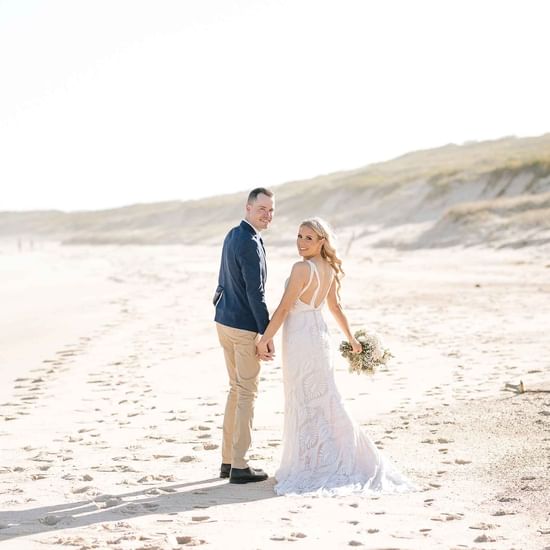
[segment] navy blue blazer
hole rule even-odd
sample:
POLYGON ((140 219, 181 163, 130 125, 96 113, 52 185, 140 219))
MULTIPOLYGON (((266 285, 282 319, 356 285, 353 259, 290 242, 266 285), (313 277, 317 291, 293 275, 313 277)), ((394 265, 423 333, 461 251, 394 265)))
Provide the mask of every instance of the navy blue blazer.
POLYGON ((260 236, 249 223, 243 220, 240 225, 231 229, 224 240, 217 288, 214 298, 214 305, 216 306, 215 321, 226 326, 255 332, 263 334, 269 322, 269 315, 265 299, 265 285, 267 273, 265 250, 260 236))

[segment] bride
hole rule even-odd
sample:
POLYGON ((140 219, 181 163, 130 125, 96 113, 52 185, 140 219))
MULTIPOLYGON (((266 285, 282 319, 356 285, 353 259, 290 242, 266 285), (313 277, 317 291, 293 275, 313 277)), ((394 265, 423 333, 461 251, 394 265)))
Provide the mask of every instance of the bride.
POLYGON ((331 495, 373 491, 407 491, 415 487, 396 470, 349 415, 336 386, 331 358, 330 337, 322 312, 325 303, 356 353, 361 352, 361 345, 353 336, 339 300, 339 293, 343 272, 326 223, 318 217, 301 222, 297 238, 298 253, 304 259, 293 265, 282 299, 257 346, 258 355, 264 356, 269 353, 267 346, 283 323, 283 375, 285 402, 282 461, 275 475, 277 482, 275 490, 278 495, 312 493, 331 495))

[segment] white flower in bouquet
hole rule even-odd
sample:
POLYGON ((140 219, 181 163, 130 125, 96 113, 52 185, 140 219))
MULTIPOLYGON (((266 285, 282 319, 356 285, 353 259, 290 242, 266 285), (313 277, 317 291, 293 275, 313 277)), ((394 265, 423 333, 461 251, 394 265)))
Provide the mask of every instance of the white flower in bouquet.
POLYGON ((342 356, 348 360, 349 366, 349 372, 373 374, 380 365, 385 364, 393 356, 387 349, 383 348, 379 339, 374 335, 369 335, 364 329, 356 331, 354 336, 360 343, 362 347, 362 351, 358 353, 353 353, 351 344, 347 341, 342 341, 339 348, 342 356))

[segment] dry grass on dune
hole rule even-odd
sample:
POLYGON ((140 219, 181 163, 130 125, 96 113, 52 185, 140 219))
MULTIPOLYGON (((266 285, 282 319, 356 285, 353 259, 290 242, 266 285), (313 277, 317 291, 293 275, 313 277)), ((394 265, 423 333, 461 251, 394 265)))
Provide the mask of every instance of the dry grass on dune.
POLYGON ((536 245, 550 243, 550 192, 545 194, 502 198, 491 200, 460 204, 448 210, 433 227, 421 234, 412 247, 429 247, 446 246, 459 244, 472 245, 486 243, 492 243, 501 247, 510 247, 536 245))
MULTIPOLYGON (((373 164, 359 169, 320 176, 309 180, 287 183, 274 188, 277 198, 277 215, 268 239, 274 244, 286 243, 294 234, 297 224, 306 217, 322 216, 341 232, 361 235, 402 225, 433 223, 432 227, 418 244, 437 242, 439 247, 451 243, 477 241, 483 237, 490 237, 489 224, 495 229, 503 228, 504 220, 512 232, 515 227, 519 232, 526 224, 545 225, 536 202, 528 197, 550 192, 550 133, 536 138, 505 138, 498 140, 457 145, 451 144, 434 149, 412 152, 387 162, 373 164), (503 197, 517 197, 510 202, 487 203, 503 197), (517 216, 517 207, 523 214, 517 216)), ((102 211, 66 212, 52 211, 44 212, 0 213, 0 238, 29 237, 61 241, 67 244, 186 244, 217 242, 242 214, 246 191, 187 202, 176 201, 150 204, 140 204, 102 211)))

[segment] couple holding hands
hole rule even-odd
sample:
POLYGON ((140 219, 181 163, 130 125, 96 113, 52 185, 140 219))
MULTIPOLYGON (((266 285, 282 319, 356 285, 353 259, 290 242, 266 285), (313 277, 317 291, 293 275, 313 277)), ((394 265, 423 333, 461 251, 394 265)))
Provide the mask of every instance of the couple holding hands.
POLYGON ((377 491, 403 492, 413 489, 413 485, 393 467, 348 413, 335 383, 331 354, 330 336, 322 313, 325 303, 355 352, 361 352, 361 345, 353 336, 340 302, 339 293, 343 273, 328 225, 318 217, 303 221, 298 229, 297 250, 301 260, 293 265, 279 305, 270 319, 265 299, 265 285, 267 273, 266 256, 261 234, 273 220, 275 200, 273 192, 264 188, 257 188, 249 192, 244 219, 227 234, 223 244, 218 284, 214 298, 217 333, 224 353, 229 380, 229 387, 223 426, 221 477, 238 484, 264 481, 269 477, 263 470, 249 467, 246 457, 250 445, 255 401, 257 395, 261 360, 271 360, 274 355, 273 337, 283 326, 282 363, 285 403, 281 464, 275 474, 275 492, 280 495, 313 493, 330 495, 377 491))

